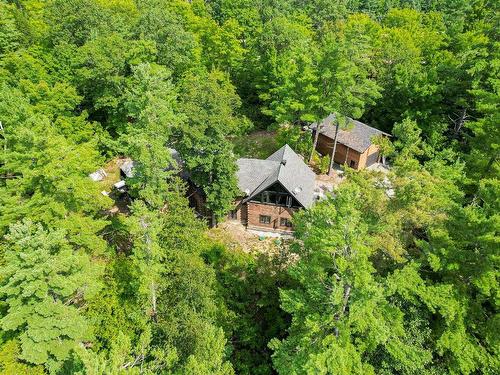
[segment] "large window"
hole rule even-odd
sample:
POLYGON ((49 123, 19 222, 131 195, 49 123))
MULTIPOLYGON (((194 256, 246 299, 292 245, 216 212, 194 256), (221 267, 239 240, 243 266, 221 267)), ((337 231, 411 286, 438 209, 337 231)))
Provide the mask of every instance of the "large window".
POLYGON ((272 201, 274 201, 272 192, 268 191, 264 191, 263 193, 262 191, 261 199, 262 203, 275 203, 272 201))
POLYGON ((288 227, 292 227, 292 225, 291 221, 287 218, 280 218, 280 226, 288 227))
POLYGON ((252 201, 268 204, 276 205, 286 207, 300 207, 294 198, 287 192, 278 184, 275 184, 266 190, 252 198, 252 201))
POLYGON ((271 222, 271 216, 265 215, 260 215, 259 218, 259 222, 262 224, 270 224, 271 222))

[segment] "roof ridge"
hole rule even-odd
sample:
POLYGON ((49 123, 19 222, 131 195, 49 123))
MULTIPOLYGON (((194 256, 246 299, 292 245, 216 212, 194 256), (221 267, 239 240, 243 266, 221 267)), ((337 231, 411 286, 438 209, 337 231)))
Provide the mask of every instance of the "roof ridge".
POLYGON ((251 190, 247 195, 247 200, 263 191, 275 183, 280 183, 286 191, 298 201, 300 205, 306 207, 310 206, 313 200, 314 178, 314 174, 305 162, 303 158, 299 155, 287 144, 286 144, 266 159, 256 159, 250 160, 246 159, 245 162, 251 164, 257 164, 260 162, 267 162, 267 167, 258 168, 250 175, 245 176, 249 182, 251 190), (252 179, 257 186, 250 184, 252 179), (258 174, 258 180, 255 178, 258 174))
POLYGON ((250 158, 243 157, 236 159, 239 160, 251 160, 266 161, 270 161, 272 162, 276 160, 267 159, 269 158, 264 159, 258 158, 250 158))
POLYGON ((286 144, 280 149, 283 149, 283 153, 281 159, 281 160, 279 163, 279 167, 277 177, 278 181, 279 180, 282 169, 282 166, 286 166, 287 160, 286 158, 285 160, 285 152, 289 149, 293 151, 289 145, 287 144, 286 144), (283 164, 283 161, 285 161, 285 164, 283 164))
POLYGON ((274 160, 274 156, 277 155, 277 156, 280 155, 280 150, 281 152, 280 160, 282 160, 286 149, 286 146, 291 147, 287 145, 289 144, 285 144, 265 159, 266 160, 274 160), (271 159, 272 157, 273 159, 271 159))
POLYGON ((279 163, 277 177, 278 182, 280 179, 281 170, 283 165, 283 159, 284 153, 283 153, 281 161, 279 163))
MULTIPOLYGON (((271 182, 268 184, 272 184, 280 181, 280 176, 283 158, 285 154, 286 149, 287 145, 289 148, 288 144, 286 144, 272 154, 267 158, 263 160, 279 163, 278 164, 278 168, 275 179, 271 182), (281 155, 280 160, 269 159, 274 155, 277 154, 277 153, 281 151, 282 151, 281 155)), ((260 189, 263 185, 263 184, 267 183, 269 179, 273 174, 274 173, 270 173, 251 193, 252 194, 260 189)), ((259 159, 257 160, 261 160, 263 159, 259 159)))
MULTIPOLYGON (((357 119, 347 116, 344 116, 351 121, 360 125, 365 126, 369 128, 388 135, 390 136, 391 135, 377 128, 367 124, 357 119)), ((343 129, 339 128, 339 131, 349 131, 353 129, 343 129)), ((336 116, 333 112, 331 115, 333 115, 333 118, 336 118, 336 116)), ((334 125, 330 122, 327 126, 330 125, 334 125)), ((324 119, 326 120, 329 116, 328 116, 324 119)))
MULTIPOLYGON (((267 161, 274 162, 278 163, 278 172, 276 175, 276 181, 273 182, 279 181, 279 175, 281 168, 282 163, 280 161, 265 159, 254 159, 257 160, 263 160, 267 161)), ((273 175, 273 172, 272 172, 267 176, 265 177, 259 185, 257 185, 255 189, 249 195, 253 194, 256 191, 273 175)))

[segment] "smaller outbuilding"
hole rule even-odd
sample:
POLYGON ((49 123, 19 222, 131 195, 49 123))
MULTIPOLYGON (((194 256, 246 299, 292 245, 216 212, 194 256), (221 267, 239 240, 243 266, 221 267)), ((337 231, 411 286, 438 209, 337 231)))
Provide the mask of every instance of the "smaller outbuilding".
MULTIPOLYGON (((354 169, 358 170, 363 169, 380 161, 382 157, 379 147, 373 143, 373 139, 378 136, 385 136, 390 137, 389 134, 367 125, 359 121, 355 120, 349 119, 350 125, 348 129, 338 131, 336 151, 334 157, 334 162, 340 165, 345 164, 354 169)), ((316 149, 322 156, 331 155, 334 143, 336 128, 335 120, 336 118, 335 114, 331 114, 320 123, 320 129, 316 149)), ((313 122, 311 128, 315 133, 318 125, 313 122)))

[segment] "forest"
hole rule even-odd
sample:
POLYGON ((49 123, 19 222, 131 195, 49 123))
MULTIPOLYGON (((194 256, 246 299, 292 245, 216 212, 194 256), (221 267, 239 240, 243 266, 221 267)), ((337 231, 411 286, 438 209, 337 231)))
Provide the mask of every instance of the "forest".
MULTIPOLYGON (((489 0, 0 0, 0 374, 173 374, 202 375, 399 374, 500 374, 500 2, 489 0), (223 225, 238 193, 236 158, 268 155, 286 143, 308 160, 313 142, 306 126, 332 113, 357 119, 392 135, 380 143, 391 169, 387 175, 344 167, 345 180, 329 196, 293 216, 294 239, 273 241, 274 252, 245 251, 239 243, 228 244, 210 224, 223 225), (129 199, 119 205, 107 191, 106 182, 94 182, 88 175, 125 157, 134 160, 134 176, 127 180, 129 199), (192 182, 204 191, 213 222, 200 218, 189 204, 187 182, 178 176, 181 166, 170 150, 177 150, 192 182), (269 145, 259 134, 273 134, 269 145)), ((312 151, 318 165, 328 164, 312 151)))

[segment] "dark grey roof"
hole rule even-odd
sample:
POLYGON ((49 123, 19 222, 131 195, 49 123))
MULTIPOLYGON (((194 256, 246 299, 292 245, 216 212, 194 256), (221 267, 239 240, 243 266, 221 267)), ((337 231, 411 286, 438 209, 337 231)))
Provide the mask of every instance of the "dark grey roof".
POLYGON ((249 197, 253 197, 272 185, 278 181, 303 207, 308 207, 312 205, 314 197, 315 175, 313 171, 305 164, 301 157, 294 152, 288 145, 285 145, 265 160, 241 158, 237 160, 238 170, 237 174, 239 189, 249 197))
MULTIPOLYGON (((344 144, 350 148, 362 153, 372 144, 372 137, 379 135, 383 135, 390 136, 390 135, 375 128, 369 126, 357 120, 350 119, 350 127, 346 130, 339 129, 338 137, 337 139, 338 143, 344 144)), ((335 137, 335 114, 330 114, 329 116, 322 120, 320 133, 332 139, 335 137)), ((316 122, 311 125, 311 129, 316 129, 316 122)))
POLYGON ((237 174, 238 184, 241 191, 248 195, 254 192, 271 174, 277 170, 279 166, 279 162, 269 160, 255 159, 242 158, 237 160, 238 170, 237 174))

